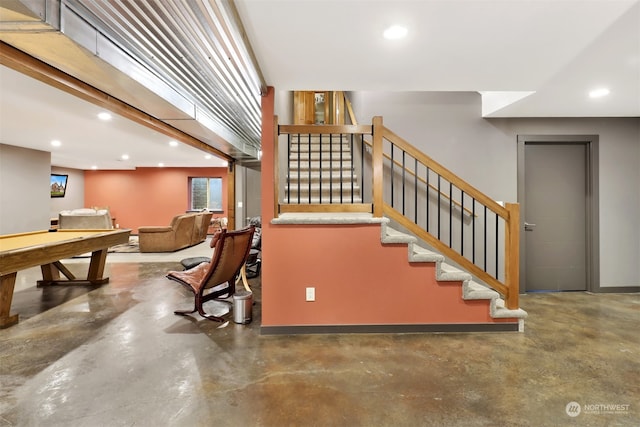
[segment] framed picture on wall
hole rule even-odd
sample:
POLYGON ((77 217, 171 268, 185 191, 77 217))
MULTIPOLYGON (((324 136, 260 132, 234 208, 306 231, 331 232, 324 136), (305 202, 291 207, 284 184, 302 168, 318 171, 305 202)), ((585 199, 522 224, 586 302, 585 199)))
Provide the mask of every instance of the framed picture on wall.
POLYGON ((68 175, 64 174, 51 174, 50 183, 51 197, 64 197, 66 192, 68 177, 68 175))

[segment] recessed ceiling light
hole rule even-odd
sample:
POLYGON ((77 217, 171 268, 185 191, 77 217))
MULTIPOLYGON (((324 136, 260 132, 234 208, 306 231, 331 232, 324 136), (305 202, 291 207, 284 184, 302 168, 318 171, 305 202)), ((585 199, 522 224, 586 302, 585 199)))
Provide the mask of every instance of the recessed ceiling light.
POLYGON ((129 159, 129 155, 127 154, 123 154, 121 157, 122 160, 127 160, 129 159))
POLYGON ((96 165, 92 165, 91 168, 93 170, 97 170, 98 167, 96 165))
POLYGON ((106 112, 102 112, 97 115, 100 120, 106 121, 111 120, 112 116, 110 113, 106 112))
POLYGON ((212 156, 208 154, 203 157, 208 160, 212 158, 212 156))
POLYGON ((407 28, 397 25, 393 25, 385 30, 383 34, 384 38, 387 39, 392 40, 396 40, 404 38, 407 34, 408 32, 407 28))
POLYGON ((57 140, 52 140, 51 143, 52 146, 57 147, 61 146, 61 141, 57 140))
POLYGON ((178 146, 178 142, 174 140, 171 140, 169 143, 170 146, 172 147, 176 147, 178 146))
POLYGON ((589 92, 589 97, 592 98, 598 98, 606 96, 610 94, 610 90, 606 88, 599 88, 589 92))
POLYGON ((159 164, 158 162, 158 167, 164 167, 165 166, 164 163, 160 162, 159 164))

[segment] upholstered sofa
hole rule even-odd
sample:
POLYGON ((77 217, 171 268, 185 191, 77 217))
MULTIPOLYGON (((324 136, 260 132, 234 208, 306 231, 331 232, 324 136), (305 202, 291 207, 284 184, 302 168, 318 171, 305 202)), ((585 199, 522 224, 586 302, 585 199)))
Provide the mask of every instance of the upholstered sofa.
POLYGON ((207 237, 207 235, 213 214, 205 211, 194 214, 196 218, 194 224, 194 229, 192 239, 192 245, 195 245, 205 241, 207 237))
POLYGON ((176 215, 168 226, 144 226, 138 228, 139 246, 141 252, 170 252, 178 250, 201 243, 206 240, 209 224, 211 220, 212 214, 208 212, 201 212, 197 213, 189 213, 176 215))
POLYGON ((103 209, 98 210, 89 208, 84 208, 80 209, 68 210, 59 212, 58 217, 58 228, 63 229, 112 229, 113 225, 109 210, 103 209))

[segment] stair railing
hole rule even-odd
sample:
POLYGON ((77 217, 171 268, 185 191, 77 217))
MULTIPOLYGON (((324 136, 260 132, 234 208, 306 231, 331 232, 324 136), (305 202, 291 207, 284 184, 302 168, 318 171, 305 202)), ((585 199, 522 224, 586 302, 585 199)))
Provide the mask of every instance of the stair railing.
MULTIPOLYGON (((384 126, 381 117, 374 117, 371 125, 284 125, 276 126, 278 135, 287 135, 287 146, 291 147, 292 135, 311 145, 311 135, 322 135, 326 139, 347 139, 354 153, 359 153, 358 161, 351 164, 360 180, 363 200, 358 203, 330 200, 325 201, 300 198, 300 191, 296 200, 282 199, 278 194, 286 194, 285 189, 300 184, 293 182, 292 177, 300 178, 300 171, 295 175, 295 165, 300 166, 300 161, 291 163, 291 154, 287 148, 287 160, 281 158, 276 164, 285 164, 281 177, 276 166, 276 214, 287 212, 372 212, 374 217, 386 216, 401 225, 502 295, 508 309, 518 309, 519 263, 519 205, 508 203, 501 205, 460 178, 384 126), (363 139, 366 135, 372 138, 372 144, 363 139)), ((278 138, 276 138, 275 154, 278 160, 278 138)))
POLYGON ((278 125, 276 117, 276 127, 278 136, 285 135, 287 141, 280 141, 277 136, 275 152, 277 165, 285 165, 276 169, 277 176, 275 191, 277 214, 291 212, 372 212, 372 203, 363 203, 361 187, 365 156, 362 135, 372 135, 372 125, 278 125), (285 142, 286 150, 280 150, 279 142, 285 142), (350 155, 344 156, 345 150, 350 155))

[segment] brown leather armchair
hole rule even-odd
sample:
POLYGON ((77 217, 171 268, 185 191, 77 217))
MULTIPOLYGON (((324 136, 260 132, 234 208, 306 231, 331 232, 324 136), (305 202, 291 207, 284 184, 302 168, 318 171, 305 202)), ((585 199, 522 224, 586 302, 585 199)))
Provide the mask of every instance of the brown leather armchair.
POLYGON ((144 226, 138 228, 139 242, 140 252, 171 252, 191 246, 195 225, 196 215, 190 214, 182 214, 174 217, 169 226, 144 226))
POLYGON ((195 245, 204 242, 206 239, 211 220, 213 214, 209 212, 200 212, 195 214, 194 229, 192 237, 192 245, 195 245))

